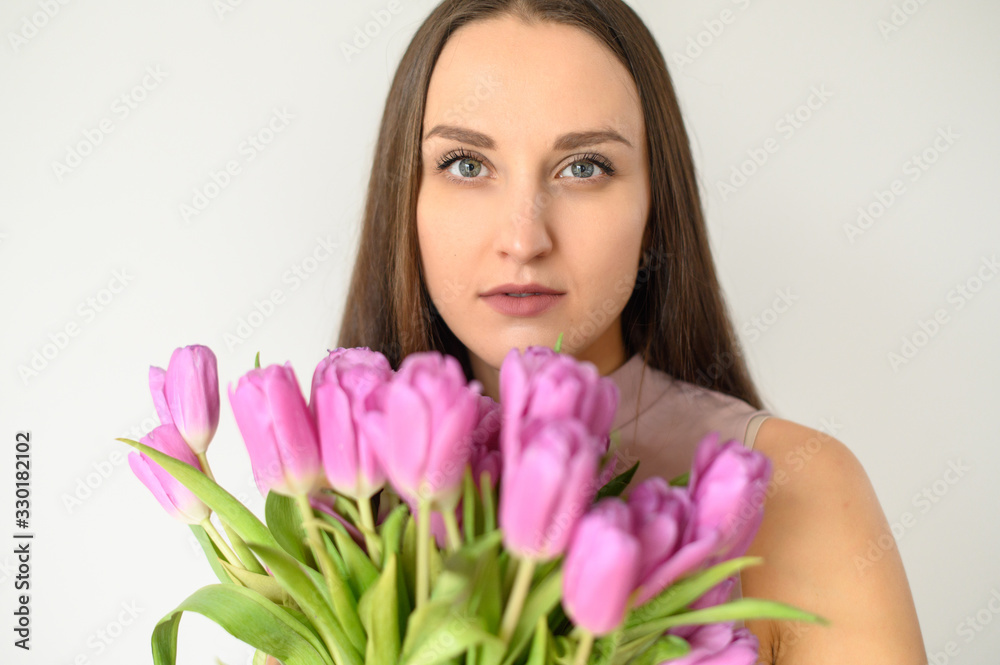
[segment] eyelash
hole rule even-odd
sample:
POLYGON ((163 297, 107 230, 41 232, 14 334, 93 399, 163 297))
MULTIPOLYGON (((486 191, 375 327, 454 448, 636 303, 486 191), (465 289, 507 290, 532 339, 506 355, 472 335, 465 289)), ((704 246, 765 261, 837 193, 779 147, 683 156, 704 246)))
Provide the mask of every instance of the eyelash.
MULTIPOLYGON (((461 185, 471 185, 473 181, 480 178, 457 178, 450 175, 446 170, 456 161, 465 158, 485 163, 485 159, 478 155, 461 148, 450 152, 443 157, 436 166, 437 171, 444 174, 447 179, 461 185)), ((600 155, 593 153, 585 153, 566 166, 570 166, 579 162, 590 162, 603 169, 605 177, 612 177, 616 171, 610 162, 600 155)), ((599 180, 602 176, 593 176, 589 178, 569 178, 579 180, 599 180)))

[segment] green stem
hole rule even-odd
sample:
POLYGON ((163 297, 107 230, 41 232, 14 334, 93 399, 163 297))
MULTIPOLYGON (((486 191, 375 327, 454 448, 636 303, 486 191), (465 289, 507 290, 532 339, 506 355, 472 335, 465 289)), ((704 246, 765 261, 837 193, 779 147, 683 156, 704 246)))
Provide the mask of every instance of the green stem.
MULTIPOLYGON (((219 519, 227 536, 232 544, 232 548, 238 557, 243 566, 250 571, 266 575, 266 571, 256 558, 252 551, 247 547, 245 542, 238 534, 235 530, 231 528, 227 521, 220 514, 219 519)), ((208 462, 206 453, 195 453, 203 471, 208 478, 217 484, 208 462)))
POLYGON ((213 542, 223 554, 227 561, 234 566, 245 569, 242 563, 219 533, 211 522, 209 516, 204 519, 200 524, 205 530, 213 542))
POLYGON ((536 562, 533 558, 520 558, 518 564, 517 573, 510 596, 503 615, 500 636, 504 643, 508 643, 516 626, 529 590, 536 562))
POLYGON ((581 639, 572 665, 583 665, 586 663, 593 645, 593 634, 589 631, 583 629, 581 639))
POLYGON ((295 496, 302 518, 303 525, 306 530, 307 540, 313 552, 314 557, 318 563, 324 576, 327 580, 330 587, 331 597, 335 594, 330 581, 331 577, 334 573, 332 563, 322 541, 309 499, 308 494, 299 494, 295 496))
POLYGON ((357 499, 357 502, 359 511, 361 526, 368 552, 376 566, 381 570, 382 550, 381 543, 375 527, 375 523, 371 505, 371 497, 357 499))
POLYGON ((416 565, 417 569, 416 598, 416 608, 418 609, 427 602, 429 595, 429 570, 430 548, 430 507, 428 499, 422 496, 418 500, 417 560, 416 565))
POLYGON ((455 551, 461 548, 462 543, 462 539, 458 525, 456 515, 454 510, 443 510, 442 515, 445 523, 449 545, 449 551, 455 551))
MULTIPOLYGON (((313 552, 314 557, 319 564, 323 576, 326 582, 331 601, 335 608, 338 591, 333 578, 337 574, 322 540, 309 498, 309 494, 298 494, 295 496, 302 518, 302 523, 306 530, 307 540, 313 552)), ((326 644, 334 658, 339 660, 337 656, 340 652, 337 644, 326 644)), ((352 645, 342 645, 343 649, 349 650, 352 645)), ((338 617, 343 623, 346 617, 338 617)))

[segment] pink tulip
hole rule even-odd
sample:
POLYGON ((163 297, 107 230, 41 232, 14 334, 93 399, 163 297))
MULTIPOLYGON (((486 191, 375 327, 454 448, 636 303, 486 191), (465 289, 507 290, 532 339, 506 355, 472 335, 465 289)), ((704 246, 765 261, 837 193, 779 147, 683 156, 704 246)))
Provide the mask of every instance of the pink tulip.
POLYGON ((708 531, 697 535, 695 529, 694 513, 696 508, 687 489, 682 487, 672 487, 663 477, 653 476, 636 486, 629 495, 628 504, 634 515, 637 536, 642 544, 642 554, 638 577, 641 588, 636 600, 637 605, 643 604, 654 597, 679 578, 701 567, 719 548, 721 536, 718 531, 708 531))
POLYGON ((477 380, 468 383, 457 359, 434 351, 413 353, 405 357, 391 380, 375 389, 366 402, 367 413, 362 417, 362 424, 375 450, 376 456, 398 494, 409 501, 424 495, 439 509, 453 509, 461 494, 462 479, 472 452, 471 438, 477 423, 481 385, 477 380))
POLYGON ((310 494, 322 485, 323 472, 315 426, 290 363, 251 370, 241 377, 236 388, 229 386, 229 398, 237 424, 242 435, 250 458, 256 484, 263 495, 272 490, 284 495, 310 494))
MULTIPOLYGON (((193 493, 144 453, 130 452, 128 459, 129 465, 134 473, 153 494, 158 501, 171 516, 189 524, 199 524, 210 515, 210 509, 193 493)), ((201 470, 198 460, 174 425, 160 425, 139 440, 142 443, 201 470)))
POLYGON ((500 477, 502 466, 502 459, 500 451, 500 432, 502 413, 500 405, 487 395, 479 395, 479 407, 478 424, 473 434, 471 460, 473 476, 479 487, 479 479, 484 472, 489 472, 490 476, 491 486, 495 487, 500 477))
POLYGON ((604 635, 614 630, 624 621, 628 599, 635 586, 637 569, 641 554, 639 540, 634 536, 632 513, 626 504, 617 497, 600 500, 579 522, 569 545, 563 568, 563 603, 568 617, 576 624, 596 635, 604 635))
POLYGON ((524 440, 514 443, 521 452, 515 464, 504 455, 498 517, 506 546, 519 556, 537 559, 549 559, 563 552, 576 524, 593 500, 597 490, 594 480, 597 469, 598 454, 593 435, 578 420, 531 421, 520 433, 524 440))
POLYGON ((573 418, 582 422, 593 435, 600 455, 607 451, 609 430, 619 402, 619 391, 613 379, 600 376, 595 365, 587 361, 578 361, 573 356, 556 352, 545 346, 529 346, 522 355, 517 348, 510 349, 501 366, 499 377, 500 397, 503 413, 503 428, 501 434, 501 448, 504 452, 504 459, 516 460, 520 451, 506 450, 521 440, 519 430, 534 418, 545 421, 573 418))
MULTIPOLYGON (((758 662, 759 640, 746 628, 735 629, 731 622, 697 625, 685 638, 692 648, 685 656, 665 662, 669 665, 753 665, 758 662)), ((667 633, 677 634, 674 628, 667 633)))
POLYGON ((689 485, 691 496, 696 506, 695 539, 711 531, 720 531, 721 548, 716 557, 717 561, 738 557, 744 554, 755 536, 763 517, 763 505, 767 485, 771 472, 771 462, 764 454, 745 448, 740 441, 733 439, 723 444, 719 443, 720 435, 719 431, 711 431, 702 440, 695 452, 689 485))
POLYGON ((162 424, 174 424, 184 439, 196 454, 204 453, 214 436, 219 422, 219 386, 216 356, 206 345, 191 345, 175 349, 166 370, 151 365, 149 372, 149 385, 156 410, 162 424))
POLYGON ((367 500, 386 483, 386 474, 376 457, 368 436, 358 425, 367 410, 366 401, 374 389, 392 379, 393 371, 385 356, 366 347, 335 349, 319 363, 313 375, 309 406, 316 423, 323 465, 329 485, 342 494, 358 500, 367 500))

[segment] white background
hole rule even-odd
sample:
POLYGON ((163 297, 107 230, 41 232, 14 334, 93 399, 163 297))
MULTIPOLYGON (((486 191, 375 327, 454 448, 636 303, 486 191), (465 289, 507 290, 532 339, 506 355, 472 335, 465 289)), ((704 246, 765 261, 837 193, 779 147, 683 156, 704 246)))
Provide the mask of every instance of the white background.
MULTIPOLYGON (((2 513, 10 517, 0 552, 0 662, 52 664, 150 662, 149 636, 155 623, 198 586, 216 581, 185 526, 168 518, 123 462, 129 448, 114 437, 136 437, 155 424, 146 379, 149 364, 165 366, 174 347, 201 342, 216 350, 223 389, 249 368, 258 349, 264 363, 291 361, 303 385, 335 337, 353 259, 372 152, 390 78, 407 42, 435 3, 403 1, 396 15, 382 2, 271 2, 247 0, 221 13, 211 1, 67 2, 49 19, 38 0, 3 0, 0 13, 0 279, 3 303, 0 378, 2 513), (13 440, 19 429, 32 432, 32 652, 13 649, 13 440), (241 168, 200 213, 184 221, 181 211, 231 159, 241 168), (240 345, 225 341, 276 288, 283 298, 240 345), (293 116, 251 160, 246 141, 269 126, 277 111, 293 116), (374 37, 348 61, 342 50, 367 24, 374 37), (53 166, 82 144, 87 156, 61 177, 53 166), (91 151, 85 143, 105 118, 112 128, 91 151), (139 616, 123 627, 123 606, 134 605, 139 616), (335 248, 311 262, 322 240, 335 248), (372 22, 372 10, 391 18, 384 27, 372 22), (315 270, 296 282, 294 268, 315 270), (55 342, 73 323, 77 334, 55 342), (86 299, 105 299, 98 313, 86 299)), ((996 597, 1000 599, 997 426, 1000 278, 976 282, 979 267, 1000 251, 996 187, 1000 132, 997 126, 1000 5, 984 1, 849 0, 837 2, 633 1, 668 60, 695 151, 716 261, 758 385, 776 414, 837 435, 863 462, 896 533, 930 654, 952 645, 951 663, 992 663, 1000 648, 996 597), (897 179, 895 199, 852 240, 845 231, 864 207, 876 211, 897 179), (719 191, 737 167, 753 173, 734 192, 719 191), (745 162, 770 139, 777 148, 760 167, 745 162), (920 347, 894 368, 889 353, 902 354, 904 336, 920 347), (780 290, 796 299, 783 314, 770 311, 780 290), (931 335, 920 334, 939 309, 947 318, 931 335), (791 132, 784 116, 798 112, 803 121, 791 132), (915 171, 913 159, 927 152, 928 169, 915 171), (945 475, 952 463, 969 467, 961 476, 945 475), (949 129, 956 138, 949 144, 934 139, 949 129), (978 289, 965 300, 955 288, 978 289), (969 631, 969 617, 988 626, 969 631)), ((220 481, 259 513, 263 508, 225 396, 222 421, 209 455, 220 481)), ((180 663, 246 663, 251 650, 199 615, 186 614, 180 625, 180 663)))

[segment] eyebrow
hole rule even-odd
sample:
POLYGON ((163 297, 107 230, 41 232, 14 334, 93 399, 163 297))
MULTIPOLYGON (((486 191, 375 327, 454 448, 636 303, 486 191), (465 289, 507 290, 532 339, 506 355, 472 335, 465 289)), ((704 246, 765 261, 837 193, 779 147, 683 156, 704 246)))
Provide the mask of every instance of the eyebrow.
MULTIPOLYGON (((553 144, 554 150, 573 150, 588 146, 609 142, 619 142, 633 148, 629 141, 619 133, 610 129, 600 129, 566 133, 558 137, 553 144)), ((496 150, 496 142, 486 134, 466 128, 450 125, 437 125, 425 136, 424 142, 437 135, 446 138, 470 144, 481 149, 496 150)))

